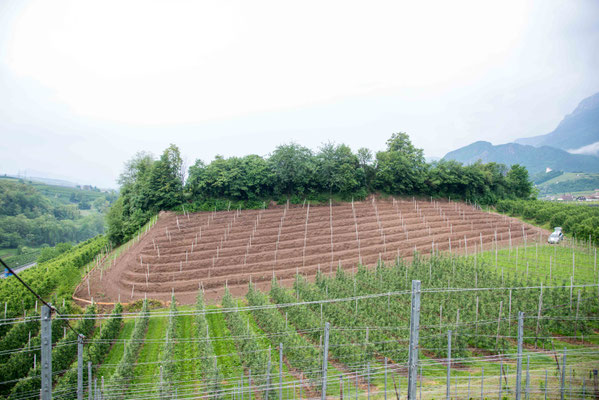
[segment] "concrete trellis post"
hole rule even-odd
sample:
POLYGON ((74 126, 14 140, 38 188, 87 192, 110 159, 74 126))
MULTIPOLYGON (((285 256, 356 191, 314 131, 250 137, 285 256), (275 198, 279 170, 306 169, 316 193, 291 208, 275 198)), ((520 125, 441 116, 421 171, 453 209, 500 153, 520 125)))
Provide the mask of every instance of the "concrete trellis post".
POLYGON ((78 334, 78 343, 77 366, 77 400, 83 400, 83 336, 78 334))
POLYGON ((42 306, 41 323, 41 382, 41 400, 52 400, 52 333, 51 308, 45 304, 42 306))
POLYGON ((560 400, 564 400, 565 396, 565 388, 566 370, 566 366, 567 348, 564 348, 564 350, 561 369, 560 392, 560 400))
POLYGON ((420 293, 421 282, 418 280, 412 280, 412 287, 411 315, 410 322, 410 344, 409 348, 408 375, 408 400, 416 400, 417 392, 417 381, 418 353, 419 331, 420 307, 420 299, 421 291, 420 293))
POLYGON ((387 374, 388 360, 386 356, 384 359, 384 399, 387 400, 387 374))
POLYGON ((482 367, 481 370, 481 394, 480 399, 483 400, 484 398, 484 367, 482 367))
POLYGON ((283 380, 282 376, 283 358, 283 345, 281 342, 279 345, 279 400, 283 400, 283 380))
POLYGON ((88 400, 92 400, 93 395, 92 384, 92 365, 91 361, 88 361, 88 400))
POLYGON ((525 399, 528 400, 529 400, 530 390, 530 355, 528 355, 527 358, 527 368, 526 373, 525 392, 525 399))
MULTIPOLYGON (((323 374, 321 394, 321 400, 326 400, 327 377, 328 361, 329 332, 330 326, 329 322, 325 322, 324 337, 323 361, 322 370, 323 374)), ((309 202, 308 205, 309 208, 309 202)))
POLYGON ((517 353, 517 361, 516 384, 516 400, 521 400, 521 387, 522 365, 522 358, 523 336, 523 323, 524 313, 519 311, 518 316, 518 330, 517 353))
POLYGON ((451 368, 451 339, 452 331, 448 329, 447 338, 448 342, 447 347, 447 369, 446 390, 446 400, 450 400, 451 368))

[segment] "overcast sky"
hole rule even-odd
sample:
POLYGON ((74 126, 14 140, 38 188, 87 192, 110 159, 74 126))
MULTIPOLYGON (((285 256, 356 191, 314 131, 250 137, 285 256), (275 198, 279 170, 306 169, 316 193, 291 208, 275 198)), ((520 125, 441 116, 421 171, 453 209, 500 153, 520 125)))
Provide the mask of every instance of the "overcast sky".
POLYGON ((158 155, 172 142, 179 146, 189 165, 199 158, 208 162, 218 155, 268 154, 279 144, 293 141, 316 150, 326 140, 379 151, 393 132, 406 131, 427 156, 438 156, 479 139, 501 144, 517 138, 548 133, 584 98, 599 91, 599 1, 371 1, 165 1, 44 1, 2 0, 0 6, 0 174, 20 171, 113 188, 125 161, 142 149, 158 155))

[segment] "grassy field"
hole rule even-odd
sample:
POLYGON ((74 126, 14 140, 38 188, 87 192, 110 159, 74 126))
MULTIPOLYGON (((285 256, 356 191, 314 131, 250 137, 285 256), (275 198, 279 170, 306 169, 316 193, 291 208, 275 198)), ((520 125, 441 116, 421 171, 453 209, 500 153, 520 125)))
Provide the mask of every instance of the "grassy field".
MULTIPOLYGON (((243 372, 242 364, 239 356, 237 353, 233 340, 229 337, 232 335, 227 327, 222 313, 211 313, 206 315, 209 327, 210 337, 215 339, 213 342, 214 351, 217 358, 218 367, 224 377, 235 377, 240 376, 243 372)), ((208 309, 217 309, 213 306, 208 309)))
POLYGON ((135 319, 131 318, 132 319, 125 319, 123 326, 116 341, 112 346, 110 351, 107 356, 104 363, 97 371, 97 375, 106 379, 112 376, 113 373, 116 366, 123 356, 125 345, 125 341, 130 339, 135 323, 135 319))
MULTIPOLYGON (((177 318, 177 336, 183 339, 175 341, 175 358, 179 360, 187 360, 179 363, 177 379, 187 382, 187 386, 186 390, 197 393, 197 387, 200 383, 198 371, 198 357, 202 356, 198 353, 196 343, 198 339, 198 334, 194 320, 194 316, 190 315, 182 315, 177 318)), ((184 312, 192 310, 192 307, 181 307, 178 309, 184 312)))
POLYGON ((140 351, 135 369, 135 379, 131 382, 130 386, 136 386, 142 388, 158 387, 160 372, 160 364, 159 362, 163 347, 163 341, 165 337, 168 317, 152 317, 151 315, 146 338, 147 342, 145 342, 140 351))
POLYGON ((576 246, 566 242, 556 245, 545 244, 541 245, 516 246, 511 248, 485 252, 480 259, 490 268, 499 274, 503 273, 528 277, 554 284, 569 283, 571 276, 574 284, 590 284, 597 283, 597 249, 593 247, 576 246))

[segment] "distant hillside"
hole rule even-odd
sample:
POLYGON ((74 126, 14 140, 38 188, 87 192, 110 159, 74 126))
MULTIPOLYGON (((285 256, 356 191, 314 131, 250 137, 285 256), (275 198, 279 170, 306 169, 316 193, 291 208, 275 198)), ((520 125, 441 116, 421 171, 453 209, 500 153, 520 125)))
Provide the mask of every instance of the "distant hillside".
POLYGON ((104 215, 112 202, 116 200, 117 194, 51 185, 5 177, 0 177, 0 253, 3 257, 8 255, 19 256, 31 249, 46 246, 53 246, 61 242, 80 242, 96 235, 104 231, 104 215))
POLYGON ((582 100, 571 114, 566 115, 554 131, 548 134, 532 137, 519 139, 514 142, 524 145, 531 145, 536 147, 545 146, 549 146, 569 151, 576 154, 583 154, 599 156, 599 93, 582 100))
POLYGON ((593 192, 599 190, 599 174, 583 173, 566 173, 556 174, 551 173, 547 174, 550 179, 536 185, 540 195, 547 195, 568 193, 593 192))
MULTIPOLYGON (((117 194, 113 191, 103 192, 99 189, 85 186, 86 190, 79 187, 74 187, 64 184, 57 184, 49 183, 57 180, 42 178, 31 178, 23 179, 4 175, 6 176, 0 176, 0 184, 7 182, 19 183, 27 185, 34 188, 41 194, 56 202, 66 205, 76 205, 79 209, 84 210, 90 209, 92 203, 99 198, 107 201, 111 204, 117 198, 117 194), (42 179, 46 181, 42 183, 42 179)), ((60 182, 68 182, 66 181, 57 181, 60 182)))
POLYGON ((472 164, 479 160, 485 163, 490 162, 504 163, 508 166, 515 164, 519 164, 525 166, 531 175, 543 171, 547 168, 558 170, 573 172, 599 172, 599 157, 585 155, 571 154, 563 150, 547 146, 537 147, 512 143, 495 146, 488 142, 483 141, 482 140, 448 153, 444 158, 446 160, 455 160, 467 164, 472 164))
POLYGON ((28 177, 24 180, 43 183, 49 185, 68 187, 74 188, 78 186, 78 184, 66 180, 49 178, 39 177, 28 177))

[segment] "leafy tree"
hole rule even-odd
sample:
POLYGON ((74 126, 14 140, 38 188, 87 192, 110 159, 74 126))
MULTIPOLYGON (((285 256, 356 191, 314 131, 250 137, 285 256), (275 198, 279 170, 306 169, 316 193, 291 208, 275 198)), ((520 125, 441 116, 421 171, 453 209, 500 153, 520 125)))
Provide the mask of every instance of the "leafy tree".
POLYGON ((92 204, 95 209, 102 213, 106 212, 106 211, 108 207, 108 202, 105 197, 99 197, 94 200, 92 204))
POLYGON ((530 197, 532 193, 532 185, 530 181, 528 172, 526 168, 515 163, 508 172, 506 176, 507 184, 510 189, 512 194, 517 198, 526 199, 530 197))
POLYGON ((375 187, 387 193, 404 194, 422 193, 426 176, 427 166, 424 159, 423 151, 414 147, 406 133, 401 132, 399 133, 394 133, 387 142, 387 150, 376 153, 376 164, 375 187))
POLYGON ((316 157, 316 174, 319 180, 320 187, 330 193, 351 193, 358 189, 364 181, 361 170, 359 168, 359 160, 357 156, 352 153, 351 149, 347 146, 342 144, 338 146, 330 142, 323 145, 320 149, 320 151, 316 157))
POLYGON ((182 166, 183 162, 179 150, 175 145, 171 144, 163 153, 160 158, 154 163, 150 172, 149 183, 149 193, 150 209, 156 212, 162 210, 168 210, 182 203, 183 175, 182 166))
POLYGON ((53 208, 49 200, 42 195, 33 187, 26 184, 0 180, 0 215, 7 216, 16 216, 22 214, 29 218, 35 218, 51 212, 53 208))
POLYGON ((128 237, 149 218, 150 212, 149 213, 150 174, 155 161, 151 154, 143 152, 139 152, 130 160, 125 165, 124 170, 119 177, 118 181, 120 185, 120 195, 111 207, 107 214, 106 219, 108 227, 108 237, 112 242, 117 244, 122 242, 128 237))
POLYGON ((274 192, 278 195, 284 194, 289 195, 295 194, 304 195, 309 192, 313 185, 316 166, 313 157, 312 150, 294 143, 278 146, 268 159, 273 175, 274 192))
POLYGON ((363 181, 362 182, 362 186, 370 190, 374 181, 375 175, 375 170, 373 164, 374 159, 371 150, 365 148, 361 148, 357 150, 357 155, 359 162, 359 166, 362 171, 361 173, 363 181))
POLYGON ((147 179, 147 175, 152 167, 154 162, 154 156, 150 153, 141 151, 137 153, 133 158, 125 163, 125 167, 118 180, 119 186, 124 187, 138 185, 147 179))
POLYGON ((183 169, 183 162, 178 148, 171 144, 163 153, 159 159, 155 161, 151 154, 142 152, 136 154, 134 158, 125 164, 125 169, 118 179, 121 186, 121 194, 119 198, 113 205, 107 215, 108 233, 110 240, 116 243, 120 243, 132 235, 144 224, 148 221, 151 216, 162 210, 169 210, 181 204, 183 199, 182 195, 184 174, 183 169))
POLYGON ((187 191, 194 197, 201 196, 209 198, 222 198, 252 200, 270 195, 272 191, 272 175, 267 161, 256 155, 249 155, 241 158, 235 157, 226 159, 219 155, 210 164, 206 165, 200 160, 190 167, 187 191))
POLYGON ((78 204, 78 208, 81 210, 89 210, 91 209, 91 205, 88 201, 84 200, 78 204))

